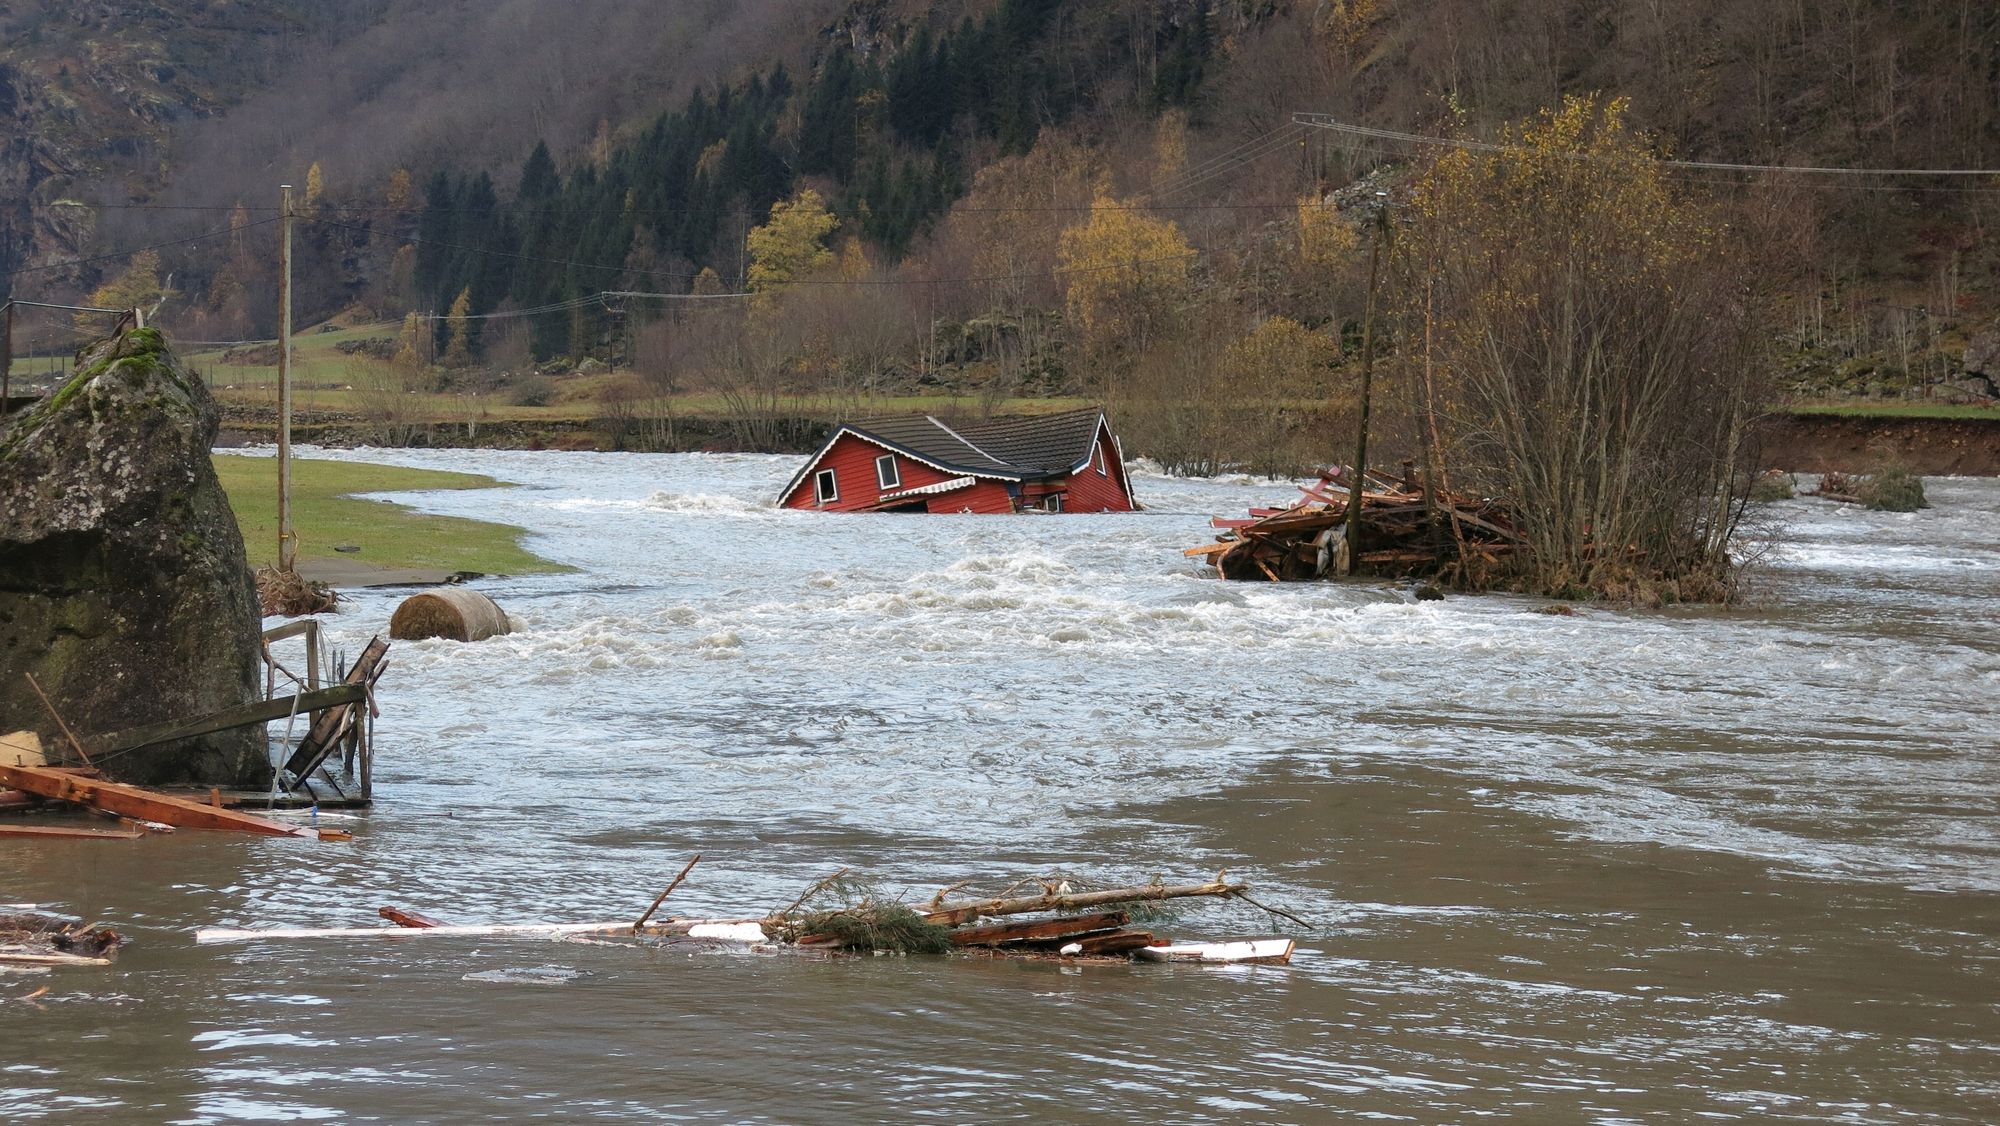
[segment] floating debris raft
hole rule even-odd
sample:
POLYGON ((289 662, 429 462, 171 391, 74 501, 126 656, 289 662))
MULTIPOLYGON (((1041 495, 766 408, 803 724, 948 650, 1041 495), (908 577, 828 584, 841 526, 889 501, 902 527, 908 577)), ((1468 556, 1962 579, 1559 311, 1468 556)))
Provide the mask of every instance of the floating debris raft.
POLYGON ((1458 495, 1423 485, 1409 462, 1401 478, 1370 470, 1363 472, 1358 517, 1360 551, 1349 565, 1346 529, 1354 471, 1346 465, 1322 470, 1316 482, 1299 486, 1302 498, 1285 507, 1251 509, 1248 518, 1214 518, 1211 524, 1222 531, 1216 542, 1185 550, 1184 555, 1205 559, 1224 579, 1303 582, 1340 574, 1456 581, 1469 574, 1484 574, 1515 553, 1521 543, 1511 507, 1503 501, 1458 495))
POLYGON ((86 925, 75 920, 37 911, 0 914, 0 966, 110 965, 123 938, 108 927, 86 925))
POLYGON ((1288 963, 1296 946, 1287 938, 1178 945, 1132 923, 1160 902, 1198 898, 1237 898, 1263 908, 1248 897, 1246 884, 1218 879, 1201 884, 1169 885, 1162 883, 1076 892, 1061 879, 1039 880, 1041 894, 1011 895, 1020 885, 997 897, 945 901, 943 892, 928 903, 914 905, 881 899, 841 871, 813 885, 789 907, 757 918, 673 918, 651 923, 613 922, 454 924, 396 907, 379 907, 378 914, 397 925, 335 928, 202 928, 195 933, 198 944, 297 939, 505 937, 583 940, 647 939, 663 945, 704 944, 733 946, 761 952, 945 954, 959 952, 1004 956, 1244 963, 1288 963), (830 893, 843 901, 823 908, 810 905, 830 893))

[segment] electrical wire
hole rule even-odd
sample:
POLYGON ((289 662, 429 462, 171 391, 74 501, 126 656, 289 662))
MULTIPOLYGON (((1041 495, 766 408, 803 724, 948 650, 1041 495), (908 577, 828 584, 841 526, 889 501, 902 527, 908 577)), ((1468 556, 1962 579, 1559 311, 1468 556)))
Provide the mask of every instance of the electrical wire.
MULTIPOLYGON (((1841 167, 1755 164, 1727 162, 1660 159, 1655 162, 1665 166, 1692 170, 1893 177, 2000 177, 2000 169, 1845 168, 1841 167)), ((1453 147, 1474 151, 1501 151, 1504 146, 1495 143, 1390 130, 1338 121, 1329 115, 1300 112, 1293 115, 1292 121, 1299 125, 1353 135, 1416 144, 1453 147)))

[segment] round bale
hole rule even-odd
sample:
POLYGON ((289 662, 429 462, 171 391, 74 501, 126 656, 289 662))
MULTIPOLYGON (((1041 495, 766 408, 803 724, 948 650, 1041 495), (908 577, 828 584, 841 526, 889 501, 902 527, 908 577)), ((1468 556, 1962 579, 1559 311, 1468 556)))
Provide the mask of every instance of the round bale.
POLYGON ((390 637, 397 640, 417 640, 439 637, 465 642, 481 640, 511 633, 511 625, 504 611, 486 595, 463 586, 443 586, 408 597, 393 612, 390 624, 390 637))

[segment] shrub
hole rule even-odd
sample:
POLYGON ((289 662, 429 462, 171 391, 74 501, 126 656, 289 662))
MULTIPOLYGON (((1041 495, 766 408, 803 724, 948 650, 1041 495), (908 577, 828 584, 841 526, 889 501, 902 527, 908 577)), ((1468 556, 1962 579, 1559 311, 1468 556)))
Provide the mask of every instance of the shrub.
POLYGON ((1897 512, 1911 512, 1930 507, 1925 497, 1923 479, 1903 468, 1891 468, 1864 479, 1856 493, 1868 509, 1897 512))
POLYGON ((539 407, 548 405, 554 397, 556 389, 552 380, 539 376, 530 376, 515 383, 508 391, 508 400, 511 405, 522 407, 539 407))

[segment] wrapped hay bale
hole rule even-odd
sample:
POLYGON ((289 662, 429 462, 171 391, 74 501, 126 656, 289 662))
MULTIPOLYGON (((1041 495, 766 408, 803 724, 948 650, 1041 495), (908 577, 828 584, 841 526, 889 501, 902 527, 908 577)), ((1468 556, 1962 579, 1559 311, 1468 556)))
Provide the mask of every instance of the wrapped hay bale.
POLYGON ((504 611, 484 594, 462 586, 445 586, 411 596, 400 604, 393 614, 390 623, 390 637, 397 640, 419 640, 436 637, 468 642, 511 633, 511 625, 504 611))

